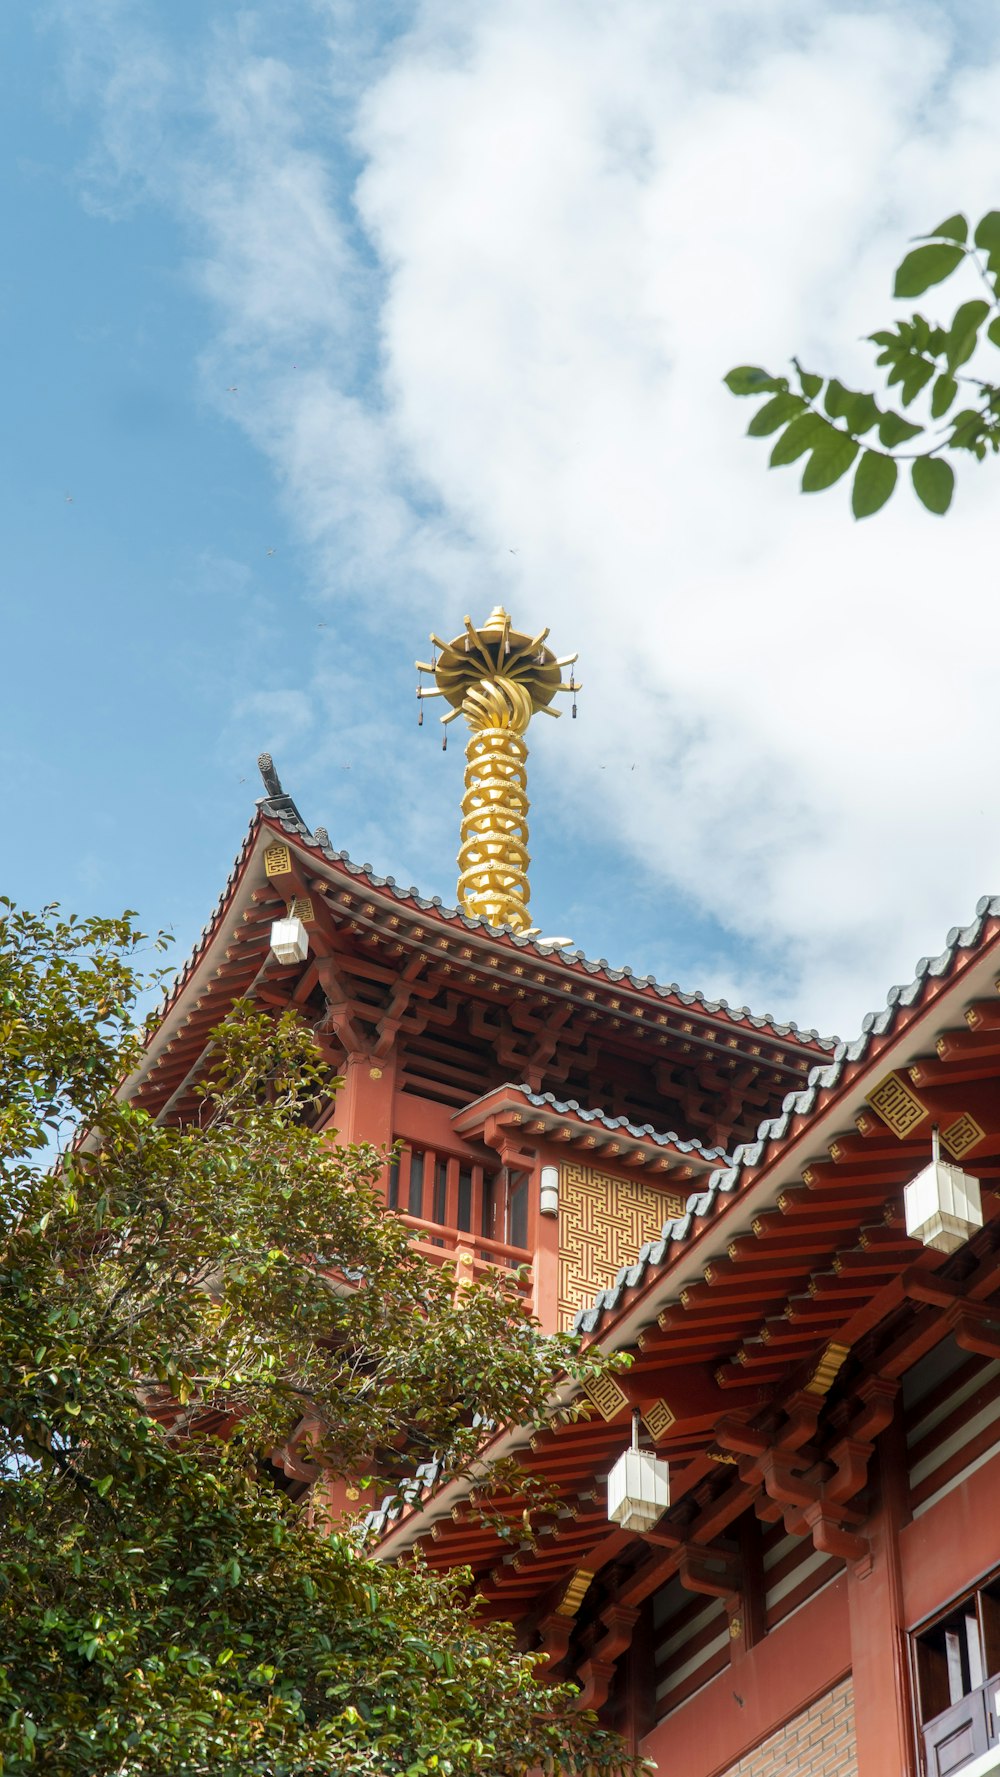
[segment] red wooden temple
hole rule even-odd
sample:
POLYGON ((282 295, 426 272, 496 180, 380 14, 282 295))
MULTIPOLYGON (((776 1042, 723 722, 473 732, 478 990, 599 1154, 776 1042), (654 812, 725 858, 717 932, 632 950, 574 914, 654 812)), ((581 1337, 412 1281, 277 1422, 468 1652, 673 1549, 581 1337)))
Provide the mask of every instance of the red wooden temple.
MULTIPOLYGON (((178 980, 130 1093, 166 1120, 189 1116, 210 1031, 238 996, 302 1012, 344 1085, 319 1118, 341 1140, 400 1145, 383 1190, 422 1251, 470 1275, 489 1265, 524 1266, 525 1294, 543 1327, 576 1324, 586 1340, 632 1354, 632 1366, 594 1390, 586 1417, 533 1435, 510 1426, 494 1442, 553 1489, 559 1508, 525 1536, 523 1496, 504 1500, 510 1535, 479 1519, 464 1484, 428 1482, 418 1503, 375 1514, 386 1560, 419 1546, 432 1566, 471 1566, 487 1613, 514 1622, 520 1638, 670 1777, 881 1777, 1000 1773, 1000 900, 986 901, 847 1047, 654 981, 529 934, 448 908, 354 863, 304 822, 265 761, 266 791, 210 924, 178 980), (946 1253, 906 1233, 903 1190, 929 1161, 936 1128, 943 1156, 981 1181, 983 1225, 946 1253), (637 1410, 643 1447, 670 1466, 670 1506, 652 1529, 637 1534, 609 1520, 606 1477, 629 1443, 637 1410), (305 955, 282 963, 271 950, 272 922, 291 916, 305 930, 305 955)), ((276 1455, 295 1489, 324 1486, 292 1443, 276 1455)))

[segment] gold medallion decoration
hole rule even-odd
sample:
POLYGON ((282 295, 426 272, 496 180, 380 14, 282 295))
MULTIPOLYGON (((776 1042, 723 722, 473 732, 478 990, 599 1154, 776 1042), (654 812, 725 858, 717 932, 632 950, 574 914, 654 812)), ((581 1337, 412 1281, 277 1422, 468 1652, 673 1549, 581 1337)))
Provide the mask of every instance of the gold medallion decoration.
POLYGON ((897 1138, 904 1139, 931 1114, 921 1100, 898 1072, 890 1072, 867 1095, 869 1105, 897 1138))
POLYGON ((662 1397, 642 1409, 642 1419, 654 1442, 658 1442, 666 1434, 676 1421, 676 1416, 662 1397))
POLYGON ((627 1396, 611 1373, 606 1372, 600 1376, 588 1379, 584 1384, 584 1393, 606 1422, 613 1420, 628 1404, 627 1396))
POLYGON ((264 866, 266 875, 270 877, 287 874, 291 868, 291 859, 289 847, 281 843, 275 843, 268 846, 264 852, 264 866))
POLYGON ((940 1132, 940 1140, 954 1160, 960 1160, 983 1140, 986 1132, 971 1114, 967 1112, 961 1115, 951 1124, 940 1132))

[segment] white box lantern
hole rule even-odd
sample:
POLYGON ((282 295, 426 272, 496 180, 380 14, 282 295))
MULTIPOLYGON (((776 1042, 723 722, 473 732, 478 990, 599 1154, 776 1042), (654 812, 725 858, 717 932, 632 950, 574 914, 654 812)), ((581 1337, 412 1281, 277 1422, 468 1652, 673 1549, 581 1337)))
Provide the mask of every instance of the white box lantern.
POLYGON ((637 1414, 633 1422, 633 1444, 618 1459, 607 1478, 608 1519, 626 1529, 640 1534, 653 1528, 670 1504, 669 1467, 667 1463, 637 1448, 637 1430, 638 1418, 637 1414))
POLYGON ((924 1245, 949 1254, 966 1242, 984 1224, 979 1179, 940 1158, 938 1130, 933 1131, 932 1161, 904 1189, 906 1235, 921 1241, 924 1245))
POLYGON ((304 961, 308 954, 308 936, 303 922, 297 917, 287 917, 273 922, 270 937, 270 949, 275 958, 282 964, 292 964, 304 961))

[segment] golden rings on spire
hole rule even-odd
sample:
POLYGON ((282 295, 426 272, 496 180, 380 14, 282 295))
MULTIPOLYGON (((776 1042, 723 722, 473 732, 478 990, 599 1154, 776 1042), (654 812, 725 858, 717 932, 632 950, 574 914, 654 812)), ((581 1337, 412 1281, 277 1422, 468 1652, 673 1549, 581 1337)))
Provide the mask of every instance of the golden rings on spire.
POLYGON ((547 629, 534 636, 512 630, 509 614, 498 605, 478 630, 466 616, 464 631, 450 643, 431 635, 437 653, 431 662, 417 662, 418 671, 433 674, 434 687, 418 687, 418 698, 441 696, 452 706, 441 719, 446 724, 463 714, 470 729, 463 800, 458 896, 464 911, 520 933, 529 929, 527 747, 522 737, 535 713, 560 714, 550 706, 557 691, 574 694, 581 688, 572 677, 564 683, 561 669, 576 662, 576 654, 558 660, 546 645, 547 629))

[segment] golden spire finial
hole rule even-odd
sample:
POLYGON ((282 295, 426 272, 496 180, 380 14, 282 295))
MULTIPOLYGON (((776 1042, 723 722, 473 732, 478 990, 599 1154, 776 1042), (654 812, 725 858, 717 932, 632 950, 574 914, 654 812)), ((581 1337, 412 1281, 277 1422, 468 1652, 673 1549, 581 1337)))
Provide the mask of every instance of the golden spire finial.
POLYGON ((463 714, 471 731, 467 746, 457 898, 466 912, 520 933, 529 930, 527 747, 522 738, 534 713, 560 714, 550 706, 556 691, 576 693, 581 687, 572 679, 562 683, 561 669, 576 662, 576 654, 558 659, 546 645, 547 628, 534 637, 512 630, 509 614, 498 604, 478 630, 466 616, 464 632, 450 642, 430 636, 439 653, 431 663, 417 662, 418 671, 434 674, 435 688, 418 687, 418 698, 443 696, 452 707, 441 719, 446 724, 463 714))

